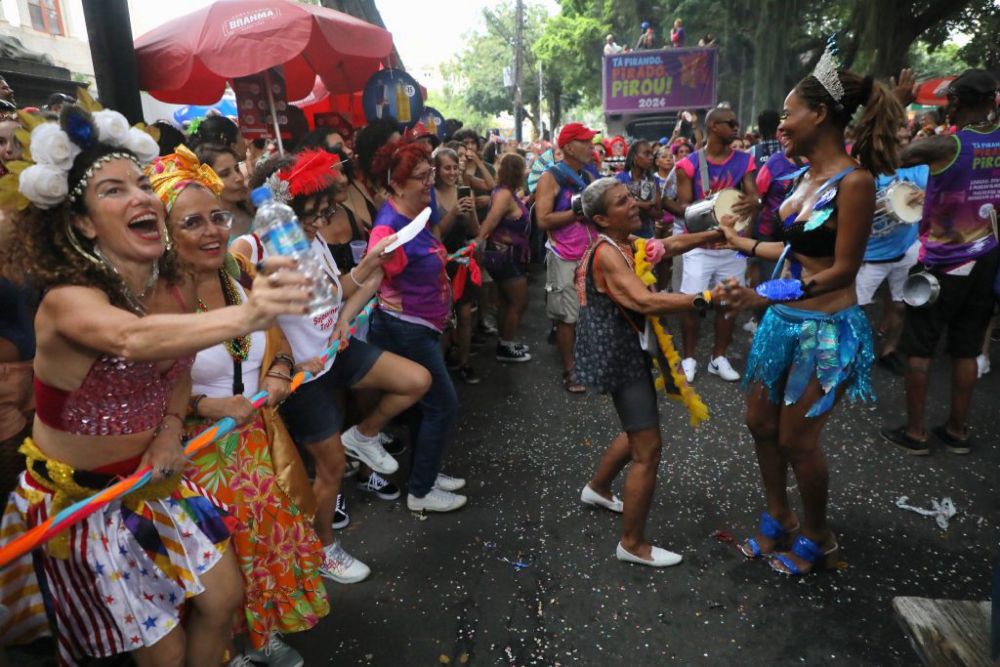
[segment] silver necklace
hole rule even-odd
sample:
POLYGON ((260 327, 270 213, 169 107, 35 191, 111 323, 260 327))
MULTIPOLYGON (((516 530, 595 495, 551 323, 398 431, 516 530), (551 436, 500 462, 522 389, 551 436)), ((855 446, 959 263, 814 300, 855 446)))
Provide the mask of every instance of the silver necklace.
POLYGON ((106 268, 119 278, 122 284, 123 294, 131 309, 138 315, 146 315, 146 308, 142 301, 152 290, 159 278, 159 262, 154 263, 148 279, 143 289, 138 295, 134 294, 115 265, 104 255, 99 246, 95 243, 93 251, 96 256, 102 261, 106 268))

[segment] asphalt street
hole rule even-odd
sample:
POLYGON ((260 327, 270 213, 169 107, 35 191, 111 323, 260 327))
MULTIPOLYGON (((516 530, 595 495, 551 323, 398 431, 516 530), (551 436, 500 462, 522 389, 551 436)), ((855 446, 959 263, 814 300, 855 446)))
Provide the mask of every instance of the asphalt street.
MULTIPOLYGON (((891 598, 902 595, 987 600, 996 548, 999 371, 985 377, 977 388, 971 423, 979 447, 969 456, 952 456, 937 444, 930 457, 910 457, 878 439, 879 426, 900 423, 904 416, 902 380, 876 368, 877 404, 839 406, 823 436, 831 472, 830 515, 842 547, 842 569, 793 580, 774 573, 762 562, 747 562, 725 538, 751 535, 763 505, 753 448, 744 420, 741 388, 704 373, 710 336, 702 336, 701 376, 694 383, 713 413, 709 422, 692 430, 679 403, 660 401, 665 447, 648 528, 651 540, 685 555, 682 565, 661 570, 619 563, 613 556, 620 528, 618 516, 581 505, 578 494, 618 426, 610 400, 598 395, 572 396, 561 388, 555 347, 547 345, 541 274, 534 277, 524 335, 535 357, 530 363, 504 366, 493 360, 493 346, 482 347, 473 361, 484 380, 479 386, 459 385, 463 414, 446 458, 446 472, 469 479, 467 507, 453 514, 417 516, 401 501, 388 502, 362 494, 347 483, 352 524, 340 535, 347 549, 372 566, 372 577, 358 585, 330 587, 332 612, 315 630, 285 639, 302 653, 308 665, 914 665, 918 660, 891 614, 891 598), (896 507, 900 497, 922 509, 949 496, 958 510, 945 531, 930 518, 896 507)), ((935 364, 929 413, 932 425, 945 420, 948 397, 947 359, 935 364)), ((739 329, 731 358, 741 370, 751 336, 739 329)))

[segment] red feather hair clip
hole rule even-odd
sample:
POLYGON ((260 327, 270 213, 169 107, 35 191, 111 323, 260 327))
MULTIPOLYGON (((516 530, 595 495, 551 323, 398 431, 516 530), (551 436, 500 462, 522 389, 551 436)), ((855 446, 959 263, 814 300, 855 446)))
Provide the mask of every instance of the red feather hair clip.
POLYGON ((289 192, 294 197, 311 195, 331 187, 337 180, 336 170, 340 163, 339 157, 322 149, 312 149, 303 151, 297 155, 295 163, 291 167, 279 172, 279 177, 289 184, 289 192))

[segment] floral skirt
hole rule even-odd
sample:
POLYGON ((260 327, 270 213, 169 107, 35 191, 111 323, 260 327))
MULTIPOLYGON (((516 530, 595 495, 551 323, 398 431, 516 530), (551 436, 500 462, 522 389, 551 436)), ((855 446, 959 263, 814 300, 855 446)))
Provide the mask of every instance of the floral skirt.
MULTIPOLYGON (((88 656, 107 657, 155 644, 179 624, 185 600, 204 592, 200 577, 216 565, 227 547, 232 521, 224 508, 197 485, 182 477, 164 498, 142 498, 142 492, 116 500, 53 538, 47 544, 0 570, 0 602, 11 612, 0 632, 2 644, 27 642, 51 629, 56 636, 61 664, 75 664, 88 656), (52 614, 46 619, 46 605, 52 614)), ((22 474, 17 488, 10 494, 0 527, 0 543, 5 543, 40 523, 60 509, 56 491, 37 475, 46 468, 37 466, 22 474)), ((62 463, 49 462, 77 474, 62 463)), ((97 473, 85 473, 92 481, 97 473)))
MULTIPOLYGON (((254 648, 264 647, 273 631, 287 633, 308 630, 330 611, 327 596, 319 571, 322 560, 322 546, 310 523, 277 484, 265 426, 258 412, 255 420, 197 453, 184 473, 229 506, 240 524, 231 538, 242 570, 245 588, 244 614, 246 628, 254 648)), ((205 428, 204 423, 189 426, 191 435, 205 428)))

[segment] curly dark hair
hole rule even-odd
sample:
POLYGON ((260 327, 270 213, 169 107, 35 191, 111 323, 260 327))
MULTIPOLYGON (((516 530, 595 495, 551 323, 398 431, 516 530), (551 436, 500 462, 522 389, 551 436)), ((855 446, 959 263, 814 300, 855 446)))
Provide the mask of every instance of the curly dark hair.
MULTIPOLYGON (((58 286, 68 285, 92 287, 104 291, 113 305, 128 310, 132 310, 126 295, 127 286, 118 274, 82 255, 72 244, 69 235, 73 234, 82 248, 89 254, 93 254, 93 244, 72 228, 72 218, 87 211, 82 197, 72 204, 68 200, 51 209, 43 210, 31 206, 14 217, 11 233, 18 243, 6 243, 0 258, 4 274, 19 282, 29 279, 42 292, 58 286)), ((69 177, 70 184, 78 183, 83 173, 98 159, 112 152, 128 152, 121 149, 100 145, 79 155, 75 161, 69 177)), ((160 277, 170 285, 177 285, 182 278, 173 250, 167 250, 159 261, 160 277)))

